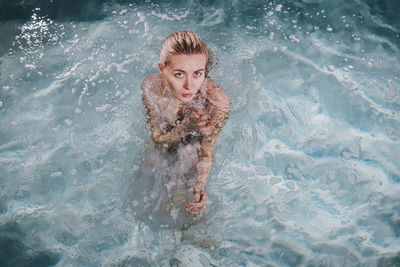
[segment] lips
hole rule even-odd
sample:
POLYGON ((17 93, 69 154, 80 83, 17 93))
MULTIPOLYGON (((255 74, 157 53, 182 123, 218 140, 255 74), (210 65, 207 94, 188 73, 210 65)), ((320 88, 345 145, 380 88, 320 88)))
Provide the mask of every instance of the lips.
POLYGON ((193 94, 182 94, 182 97, 187 98, 191 98, 193 94))

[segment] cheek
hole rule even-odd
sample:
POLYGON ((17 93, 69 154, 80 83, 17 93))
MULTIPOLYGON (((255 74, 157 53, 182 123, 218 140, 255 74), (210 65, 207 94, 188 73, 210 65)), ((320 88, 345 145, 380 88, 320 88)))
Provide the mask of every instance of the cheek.
POLYGON ((180 81, 176 79, 170 78, 171 79, 167 79, 168 84, 170 88, 174 91, 180 90, 179 89, 181 86, 180 81))
POLYGON ((204 81, 204 78, 196 80, 196 86, 199 90, 201 86, 204 81))
POLYGON ((183 82, 180 80, 174 79, 170 82, 174 85, 175 89, 180 89, 178 88, 182 87, 183 82))

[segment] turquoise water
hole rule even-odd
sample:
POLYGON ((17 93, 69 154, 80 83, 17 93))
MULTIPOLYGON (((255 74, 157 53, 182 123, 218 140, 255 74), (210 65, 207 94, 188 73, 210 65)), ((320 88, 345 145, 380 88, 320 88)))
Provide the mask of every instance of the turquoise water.
MULTIPOLYGON (((79 4, 60 2, 44 5, 32 1, 24 7, 4 3, 0 26, 2 37, 0 51, 0 265, 69 266, 400 266, 400 65, 400 21, 396 12, 400 7, 395 1, 245 1, 193 1, 124 3, 100 1, 89 1, 79 4), (208 181, 209 206, 203 216, 184 225, 164 224, 164 216, 142 212, 146 201, 139 196, 147 194, 146 160, 153 152, 145 122, 139 86, 144 77, 156 72, 160 44, 169 33, 183 29, 193 30, 202 36, 216 56, 210 76, 226 90, 232 101, 231 117, 218 139, 213 168, 208 181)), ((155 166, 157 171, 169 173, 175 170, 155 166)))

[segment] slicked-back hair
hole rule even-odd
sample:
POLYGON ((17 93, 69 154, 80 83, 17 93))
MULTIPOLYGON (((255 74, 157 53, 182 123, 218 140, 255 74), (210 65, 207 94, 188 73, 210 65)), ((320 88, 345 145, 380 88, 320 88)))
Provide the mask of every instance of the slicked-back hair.
POLYGON ((208 50, 206 45, 199 35, 193 32, 189 31, 180 31, 173 33, 167 37, 161 47, 161 53, 160 62, 165 66, 168 64, 169 56, 174 55, 191 55, 202 54, 206 55, 207 60, 208 58, 208 50))

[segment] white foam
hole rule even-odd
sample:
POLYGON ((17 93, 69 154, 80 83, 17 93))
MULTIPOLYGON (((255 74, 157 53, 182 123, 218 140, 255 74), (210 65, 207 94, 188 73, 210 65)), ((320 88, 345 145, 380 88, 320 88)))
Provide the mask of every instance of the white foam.
POLYGON ((281 12, 281 11, 283 7, 283 5, 282 4, 278 4, 275 8, 275 11, 280 12, 281 12))
POLYGON ((42 89, 36 92, 34 96, 37 97, 42 97, 47 96, 52 93, 56 91, 58 89, 62 88, 63 84, 63 82, 59 80, 57 80, 50 83, 50 85, 46 88, 42 89))

